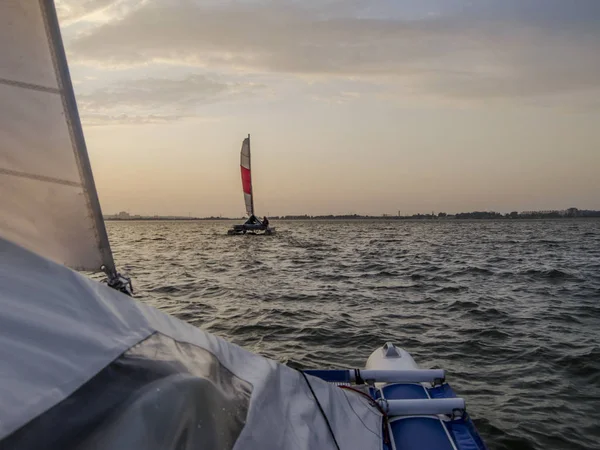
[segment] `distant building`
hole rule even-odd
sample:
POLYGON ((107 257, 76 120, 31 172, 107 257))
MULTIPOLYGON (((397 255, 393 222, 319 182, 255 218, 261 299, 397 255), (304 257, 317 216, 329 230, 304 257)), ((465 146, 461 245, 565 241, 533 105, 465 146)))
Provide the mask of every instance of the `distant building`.
POLYGON ((130 214, 128 212, 122 211, 115 216, 115 217, 119 219, 128 219, 130 218, 130 214))

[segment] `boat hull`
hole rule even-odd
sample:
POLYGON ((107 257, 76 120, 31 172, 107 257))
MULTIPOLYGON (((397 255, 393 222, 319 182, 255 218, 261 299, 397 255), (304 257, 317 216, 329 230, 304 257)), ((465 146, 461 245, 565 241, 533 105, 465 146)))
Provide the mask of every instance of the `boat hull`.
MULTIPOLYGON (((459 416, 454 411, 449 415, 445 414, 419 415, 406 414, 398 415, 389 414, 388 429, 392 442, 386 449, 421 450, 486 450, 486 446, 481 439, 472 421, 464 410, 459 416)), ((436 385, 428 382, 418 383, 375 383, 375 397, 384 404, 391 405, 396 400, 410 401, 415 400, 420 400, 422 405, 427 405, 440 399, 452 399, 459 401, 450 386, 440 379, 436 385)), ((372 353, 368 359, 366 365, 366 370, 407 371, 420 371, 419 366, 408 352, 391 344, 387 344, 372 353)))
POLYGON ((272 235, 275 231, 275 227, 269 227, 265 228, 261 225, 257 224, 244 224, 242 225, 235 225, 230 229, 228 231, 228 235, 251 234, 249 235, 257 234, 272 235))

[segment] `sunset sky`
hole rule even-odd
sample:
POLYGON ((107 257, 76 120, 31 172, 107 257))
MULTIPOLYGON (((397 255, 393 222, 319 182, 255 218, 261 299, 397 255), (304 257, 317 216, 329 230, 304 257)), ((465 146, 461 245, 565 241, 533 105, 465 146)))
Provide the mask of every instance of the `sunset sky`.
POLYGON ((88 147, 103 210, 108 214, 124 210, 137 214, 244 215, 238 158, 243 137, 251 133, 255 202, 258 214, 314 214, 333 213, 392 214, 437 211, 562 209, 570 206, 600 209, 600 0, 208 0, 56 0, 88 147))

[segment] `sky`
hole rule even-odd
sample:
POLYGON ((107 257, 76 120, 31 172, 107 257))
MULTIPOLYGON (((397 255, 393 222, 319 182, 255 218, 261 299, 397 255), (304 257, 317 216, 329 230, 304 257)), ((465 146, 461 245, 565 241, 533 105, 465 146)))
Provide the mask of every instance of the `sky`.
POLYGON ((256 213, 263 215, 308 214, 383 214, 485 210, 510 211, 580 208, 600 209, 600 0, 55 0, 101 204, 106 215, 124 210, 134 214, 243 216, 244 210, 238 158, 243 138, 251 134, 256 213))

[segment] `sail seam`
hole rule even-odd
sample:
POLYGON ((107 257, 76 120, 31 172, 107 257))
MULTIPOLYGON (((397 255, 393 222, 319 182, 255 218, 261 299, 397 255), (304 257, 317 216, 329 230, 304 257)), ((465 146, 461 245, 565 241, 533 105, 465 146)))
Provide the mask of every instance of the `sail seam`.
POLYGON ((60 94, 60 90, 58 88, 54 88, 35 84, 17 81, 9 79, 0 78, 0 84, 2 84, 22 88, 37 91, 52 93, 56 94, 60 94))
POLYGON ((57 184, 62 185, 74 187, 83 188, 84 186, 80 183, 75 182, 58 178, 41 175, 33 174, 6 169, 0 167, 0 174, 14 176, 29 179, 57 184))

